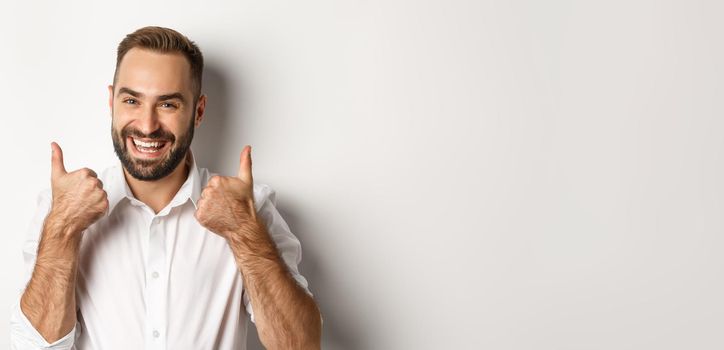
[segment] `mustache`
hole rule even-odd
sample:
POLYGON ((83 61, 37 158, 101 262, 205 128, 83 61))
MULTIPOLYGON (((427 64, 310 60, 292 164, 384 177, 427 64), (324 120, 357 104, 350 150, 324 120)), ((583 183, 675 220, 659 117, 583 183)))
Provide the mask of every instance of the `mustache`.
POLYGON ((126 128, 121 131, 122 140, 128 137, 140 138, 156 140, 161 141, 168 141, 172 142, 175 141, 175 136, 171 133, 161 129, 158 129, 148 135, 136 129, 130 128, 126 128))

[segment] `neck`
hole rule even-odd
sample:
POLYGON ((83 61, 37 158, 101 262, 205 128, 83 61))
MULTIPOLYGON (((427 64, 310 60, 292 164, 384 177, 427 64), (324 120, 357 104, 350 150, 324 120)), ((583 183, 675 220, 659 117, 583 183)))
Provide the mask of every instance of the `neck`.
POLYGON ((190 154, 188 151, 186 156, 182 162, 168 175, 158 180, 152 181, 142 181, 135 178, 130 175, 124 167, 123 169, 125 178, 128 185, 135 198, 149 206, 156 214, 162 210, 171 201, 188 177, 190 169, 190 154))

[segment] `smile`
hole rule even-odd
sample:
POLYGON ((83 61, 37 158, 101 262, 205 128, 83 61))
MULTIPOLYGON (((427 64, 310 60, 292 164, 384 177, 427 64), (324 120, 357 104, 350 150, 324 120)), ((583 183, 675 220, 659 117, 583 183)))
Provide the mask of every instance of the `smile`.
POLYGON ((170 142, 163 140, 149 140, 137 139, 129 136, 127 141, 135 156, 141 158, 156 158, 160 156, 165 153, 168 146, 170 142))

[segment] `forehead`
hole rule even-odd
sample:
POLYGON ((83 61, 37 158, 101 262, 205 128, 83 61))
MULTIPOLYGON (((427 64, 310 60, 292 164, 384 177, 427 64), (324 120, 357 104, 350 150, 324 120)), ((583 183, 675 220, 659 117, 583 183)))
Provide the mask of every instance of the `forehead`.
POLYGON ((177 92, 181 92, 185 94, 191 94, 191 69, 188 60, 180 53, 162 53, 140 48, 132 48, 124 56, 118 69, 114 91, 121 87, 126 87, 144 94, 153 96, 177 92))

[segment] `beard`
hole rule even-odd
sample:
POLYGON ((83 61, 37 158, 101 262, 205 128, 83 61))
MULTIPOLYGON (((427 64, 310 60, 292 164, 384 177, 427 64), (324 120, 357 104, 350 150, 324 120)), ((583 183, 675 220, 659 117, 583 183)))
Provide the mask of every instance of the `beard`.
POLYGON ((185 133, 179 136, 178 141, 173 133, 159 129, 147 135, 134 128, 128 127, 118 132, 114 129, 112 124, 111 130, 114 149, 116 154, 124 167, 130 175, 136 179, 143 181, 154 181, 163 178, 172 173, 185 157, 190 147, 195 129, 193 115, 190 124, 185 133), (132 157, 129 152, 127 144, 128 137, 134 137, 162 141, 170 143, 169 148, 164 157, 157 159, 139 159, 132 157))

